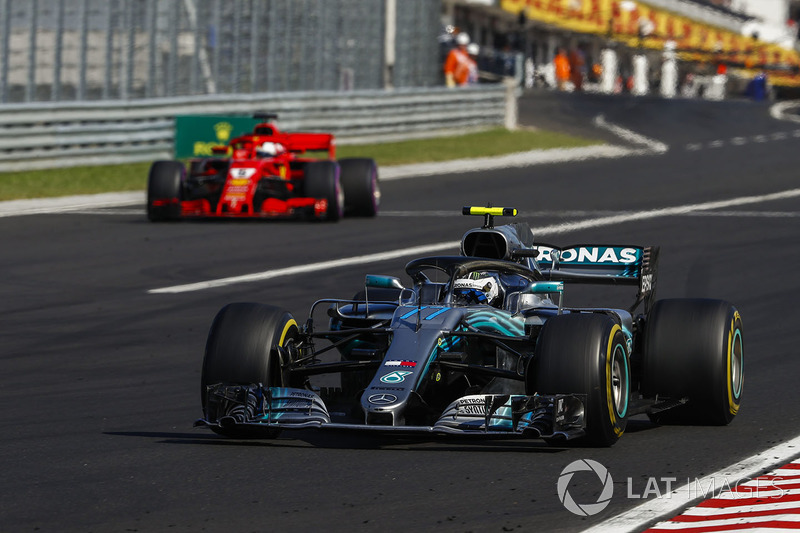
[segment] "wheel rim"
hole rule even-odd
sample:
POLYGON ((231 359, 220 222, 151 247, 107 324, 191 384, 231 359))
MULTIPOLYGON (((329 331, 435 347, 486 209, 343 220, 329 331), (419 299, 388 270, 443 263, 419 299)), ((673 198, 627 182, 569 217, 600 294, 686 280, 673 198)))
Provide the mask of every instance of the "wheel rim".
POLYGON ((380 204, 381 195, 380 188, 377 178, 377 174, 373 173, 372 178, 372 199, 374 210, 375 208, 376 212, 380 204))
POLYGON ((620 418, 624 417, 627 411, 629 381, 625 351, 623 345, 617 344, 614 348, 612 355, 611 376, 611 382, 612 400, 616 413, 620 418))
POLYGON ((736 329, 733 336, 731 349, 730 362, 731 367, 730 371, 731 381, 731 389, 735 398, 739 398, 742 389, 743 373, 743 347, 741 331, 742 330, 736 329))
POLYGON ((341 185, 337 179, 336 192, 336 200, 337 204, 336 208, 340 217, 344 211, 345 198, 344 189, 341 185))

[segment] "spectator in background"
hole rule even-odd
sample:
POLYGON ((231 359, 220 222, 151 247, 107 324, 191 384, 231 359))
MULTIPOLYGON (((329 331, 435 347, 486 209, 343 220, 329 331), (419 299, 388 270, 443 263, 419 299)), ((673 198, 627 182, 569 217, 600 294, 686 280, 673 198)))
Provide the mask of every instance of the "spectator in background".
POLYGON ((569 60, 565 51, 563 48, 559 48, 554 59, 555 75, 558 89, 562 91, 566 90, 566 83, 570 78, 570 67, 569 60))
POLYGON ((573 84, 575 91, 581 91, 584 77, 585 61, 584 52, 579 48, 573 48, 569 54, 568 59, 570 71, 569 77, 573 84))
POLYGON ((756 101, 764 101, 768 96, 768 92, 767 77, 765 71, 760 71, 748 84, 746 88, 745 95, 750 98, 756 101))
POLYGON ((477 72, 477 66, 472 58, 470 58, 467 48, 470 42, 469 35, 462 32, 456 36, 456 45, 447 55, 444 66, 445 79, 447 87, 466 86, 469 82, 471 71, 477 72))
POLYGON ((479 78, 478 57, 480 50, 479 44, 474 43, 470 43, 467 47, 467 51, 469 56, 472 61, 469 71, 468 75, 467 84, 470 85, 477 84, 479 78))

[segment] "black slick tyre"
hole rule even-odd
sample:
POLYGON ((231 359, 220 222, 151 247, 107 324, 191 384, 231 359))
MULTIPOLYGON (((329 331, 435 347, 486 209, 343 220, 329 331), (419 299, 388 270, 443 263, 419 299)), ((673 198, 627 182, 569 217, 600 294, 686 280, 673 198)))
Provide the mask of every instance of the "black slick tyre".
POLYGON ((380 190, 378 178, 378 168, 376 162, 369 158, 349 158, 339 160, 341 171, 341 180, 345 202, 345 214, 362 217, 373 217, 378 214, 380 203, 380 190))
MULTIPOLYGON (((538 337, 533 357, 526 368, 526 394, 578 394, 585 395, 586 436, 568 443, 595 446, 612 446, 624 432, 627 422, 628 401, 630 396, 630 369, 625 337, 619 325, 608 315, 575 313, 556 316, 546 321, 538 337)), ((553 439, 547 443, 560 444, 566 441, 553 439)))
POLYGON ((177 161, 155 161, 151 166, 148 179, 147 214, 149 221, 161 221, 176 220, 180 218, 181 210, 182 189, 186 174, 186 170, 183 164, 177 161))
MULTIPOLYGON (((214 319, 207 340, 201 378, 201 399, 204 415, 207 416, 207 386, 219 383, 247 385, 260 383, 266 387, 284 386, 277 346, 285 346, 299 335, 298 325, 290 313, 276 307, 255 303, 232 303, 222 308, 214 319)), ((277 431, 265 435, 264 431, 250 431, 243 429, 213 427, 214 431, 223 435, 238 438, 277 436, 277 431)))
POLYGON ((340 170, 338 164, 332 161, 315 161, 306 164, 304 172, 305 192, 306 197, 325 199, 327 202, 326 221, 336 222, 344 215, 344 193, 340 181, 340 170))
POLYGON ((644 341, 642 368, 642 391, 645 396, 676 400, 688 400, 684 404, 649 415, 652 421, 662 424, 679 423, 721 425, 730 423, 739 411, 744 379, 743 327, 739 311, 728 302, 711 299, 668 299, 658 301, 648 315, 644 341))

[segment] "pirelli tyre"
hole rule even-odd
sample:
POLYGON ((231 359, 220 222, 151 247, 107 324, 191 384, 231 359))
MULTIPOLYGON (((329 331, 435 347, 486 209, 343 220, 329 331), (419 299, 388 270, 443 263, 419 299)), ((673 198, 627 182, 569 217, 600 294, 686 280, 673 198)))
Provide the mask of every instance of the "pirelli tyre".
POLYGON ((380 190, 378 176, 378 168, 376 162, 369 158, 349 158, 339 160, 341 171, 341 179, 345 202, 345 214, 362 217, 373 217, 378 214, 380 203, 380 190))
POLYGON ((333 222, 338 221, 344 214, 344 205, 345 199, 344 192, 341 186, 339 165, 332 161, 314 161, 306 164, 304 170, 305 196, 313 198, 322 198, 327 200, 327 207, 325 220, 333 222))
MULTIPOLYGON (((619 324, 607 315, 596 313, 570 313, 551 318, 546 321, 538 337, 534 352, 526 370, 526 394, 558 394, 569 393, 585 395, 585 408, 586 436, 575 441, 576 444, 595 446, 612 446, 620 437, 626 428, 628 405, 630 394, 630 370, 626 339, 619 324)), ((547 440, 551 445, 563 442, 559 440, 547 440)))
POLYGON ((147 213, 149 221, 159 221, 178 220, 181 215, 181 208, 182 190, 186 175, 185 166, 179 161, 155 161, 151 166, 148 179, 147 213))
MULTIPOLYGON (((281 308, 255 303, 231 303, 222 308, 213 321, 207 340, 201 376, 201 399, 204 415, 208 420, 207 403, 207 386, 219 383, 248 385, 260 383, 265 386, 286 386, 281 369, 281 354, 278 350, 278 346, 286 347, 299 333, 298 326, 291 314, 281 308)), ((213 427, 217 433, 234 438, 269 437, 277 436, 278 431, 265 432, 259 428, 257 432, 246 429, 213 427)))
MULTIPOLYGON (((650 419, 661 424, 680 423, 722 425, 730 423, 739 411, 742 395, 744 375, 743 327, 739 311, 728 302, 714 299, 667 299, 658 301, 648 315, 644 338, 642 366, 642 391, 645 396, 672 400, 672 408, 650 412, 650 419)), ((667 400, 666 407, 671 407, 667 400)))

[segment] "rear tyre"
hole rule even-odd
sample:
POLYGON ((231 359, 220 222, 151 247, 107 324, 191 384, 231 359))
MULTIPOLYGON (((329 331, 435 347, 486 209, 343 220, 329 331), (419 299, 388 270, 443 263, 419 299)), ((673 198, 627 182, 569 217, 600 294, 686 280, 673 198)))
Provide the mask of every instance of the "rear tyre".
POLYGON ((341 170, 341 179, 345 202, 345 214, 363 217, 373 217, 378 214, 380 202, 380 192, 377 165, 373 159, 365 158, 351 158, 338 160, 341 170))
MULTIPOLYGON (((206 391, 208 386, 219 383, 246 385, 261 383, 265 387, 285 386, 282 377, 280 355, 276 347, 285 346, 299 335, 298 325, 290 313, 276 307, 254 303, 232 303, 222 308, 213 321, 207 341, 201 376, 201 400, 204 416, 208 417, 206 410, 206 391)), ((277 436, 279 429, 266 435, 263 430, 244 428, 214 428, 214 432, 234 438, 271 437, 277 436)))
MULTIPOLYGON (((586 395, 585 412, 586 436, 573 442, 595 446, 611 446, 619 439, 627 425, 628 400, 630 395, 630 371, 625 337, 619 325, 609 316, 601 314, 576 314, 559 315, 546 321, 539 335, 533 356, 526 370, 526 394, 564 394, 569 393, 586 395)), ((559 444, 565 441, 552 439, 547 441, 552 444, 559 444)))
POLYGON ((304 173, 305 187, 305 196, 313 198, 327 199, 326 221, 336 222, 344 215, 344 193, 340 181, 340 170, 338 164, 332 161, 316 161, 306 164, 304 173))
POLYGON ((182 163, 175 161, 156 161, 151 166, 148 179, 147 213, 149 221, 159 221, 176 220, 180 218, 182 189, 186 174, 186 169, 182 163))
POLYGON ((731 422, 739 410, 744 380, 743 329, 739 312, 728 302, 710 299, 672 299, 658 301, 649 313, 645 330, 642 370, 642 392, 649 397, 679 399, 688 398, 686 404, 649 416, 654 422, 663 424, 678 423, 725 425, 731 422))

